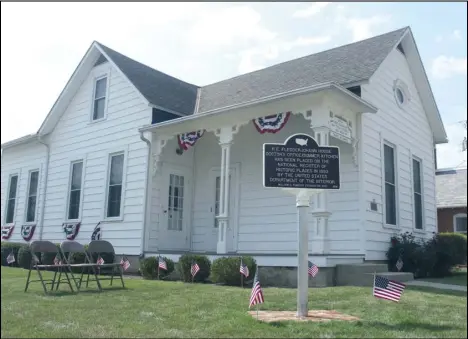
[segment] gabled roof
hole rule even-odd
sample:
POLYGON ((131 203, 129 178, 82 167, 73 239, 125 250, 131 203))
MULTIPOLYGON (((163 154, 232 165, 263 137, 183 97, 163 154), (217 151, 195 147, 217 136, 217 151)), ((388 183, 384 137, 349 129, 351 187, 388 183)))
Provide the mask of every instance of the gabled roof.
POLYGON ((374 73, 405 33, 408 28, 403 28, 398 30, 357 42, 285 62, 260 70, 202 87, 198 111, 203 112, 244 102, 267 96, 328 82, 333 82, 345 86, 368 80, 374 73))
POLYGON ((467 207, 467 168, 464 169, 445 169, 436 171, 436 180, 437 208, 467 207))
POLYGON ((145 65, 111 49, 100 43, 97 43, 107 55, 126 76, 147 100, 152 105, 183 115, 193 114, 196 100, 198 87, 175 78, 145 65))

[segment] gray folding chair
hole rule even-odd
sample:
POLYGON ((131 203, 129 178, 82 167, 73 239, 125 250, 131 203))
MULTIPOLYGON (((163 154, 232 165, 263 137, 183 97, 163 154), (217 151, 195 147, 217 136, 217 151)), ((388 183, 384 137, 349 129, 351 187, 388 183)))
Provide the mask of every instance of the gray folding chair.
MULTIPOLYGON (((65 240, 60 245, 60 249, 63 257, 66 263, 78 291, 81 289, 81 286, 85 272, 89 272, 89 270, 92 270, 94 277, 93 281, 96 281, 98 289, 101 291, 102 290, 97 274, 96 264, 93 264, 90 258, 83 245, 75 241, 69 240, 65 240), (84 263, 75 264, 71 262, 72 254, 79 253, 83 254, 85 258, 84 263), (81 268, 80 280, 73 275, 73 268, 81 268)), ((88 287, 89 281, 89 273, 88 278, 87 282, 86 287, 88 287)), ((60 282, 61 271, 59 274, 59 284, 60 282)))
MULTIPOLYGON (((60 255, 60 251, 55 244, 49 241, 32 241, 29 246, 32 256, 25 288, 25 293, 28 288, 30 283, 35 282, 41 282, 46 295, 48 292, 47 285, 51 285, 50 291, 53 291, 55 282, 56 282, 57 273, 62 271, 67 266, 63 264, 54 265, 56 264, 50 265, 40 264, 39 258, 35 254, 39 252, 60 255), (44 279, 41 272, 41 269, 49 269, 52 268, 56 268, 53 279, 44 279), (34 268, 37 272, 40 280, 30 280, 31 276, 31 273, 34 268)), ((64 270, 67 282, 72 292, 74 292, 70 279, 66 270, 64 270)))
MULTIPOLYGON (((90 242, 87 249, 91 259, 93 263, 96 262, 103 253, 112 253, 115 259, 115 252, 114 248, 110 242, 103 240, 95 240, 90 242)), ((125 288, 123 277, 123 269, 120 263, 112 262, 113 263, 108 263, 105 263, 97 266, 98 270, 103 270, 99 272, 109 269, 110 277, 105 277, 100 276, 99 279, 100 281, 105 280, 110 280, 110 286, 112 286, 114 276, 120 276, 121 283, 123 288, 125 288)), ((88 273, 88 280, 89 278, 89 271, 88 273)))

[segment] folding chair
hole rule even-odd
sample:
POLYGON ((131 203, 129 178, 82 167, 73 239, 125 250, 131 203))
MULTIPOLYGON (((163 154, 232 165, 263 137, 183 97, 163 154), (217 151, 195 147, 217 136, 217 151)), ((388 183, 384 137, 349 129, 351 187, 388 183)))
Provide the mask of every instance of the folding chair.
MULTIPOLYGON (((25 289, 25 293, 28 288, 30 283, 35 282, 41 282, 44 290, 45 294, 48 294, 47 285, 51 285, 50 291, 53 291, 55 282, 56 282, 57 272, 62 272, 60 271, 67 266, 62 264, 56 265, 50 265, 40 264, 36 254, 38 252, 60 255, 60 251, 55 244, 49 241, 34 241, 30 243, 30 251, 32 255, 30 266, 27 279, 25 289), (41 269, 48 269, 51 268, 58 268, 55 270, 53 279, 44 279, 41 272, 41 269), (31 276, 32 269, 36 269, 40 280, 30 280, 31 276)), ((72 292, 74 292, 70 279, 67 272, 65 271, 66 280, 72 292)))
MULTIPOLYGON (((101 291, 102 289, 100 283, 98 279, 97 274, 96 264, 93 264, 90 258, 83 245, 75 241, 69 240, 65 240, 60 245, 60 249, 65 262, 75 283, 78 292, 81 288, 81 286, 85 272, 89 272, 89 269, 91 269, 95 278, 94 281, 96 281, 98 289, 101 291), (84 263, 76 264, 71 263, 71 256, 76 253, 80 253, 84 255, 85 259, 84 263), (81 274, 79 279, 74 276, 72 268, 81 268, 81 274)), ((88 287, 89 281, 89 273, 86 287, 88 287)), ((59 284, 60 282, 61 271, 59 274, 59 284)))
MULTIPOLYGON (((88 248, 88 252, 92 261, 94 262, 94 256, 96 255, 98 260, 102 253, 113 253, 115 258, 115 252, 114 248, 110 242, 103 240, 94 240, 89 243, 88 248)), ((110 286, 112 286, 114 276, 119 275, 123 288, 125 288, 123 277, 123 269, 120 263, 113 262, 111 263, 105 263, 97 266, 98 270, 110 268, 110 277, 101 277, 97 278, 101 281, 104 280, 110 280, 110 286)), ((88 280, 89 278, 89 271, 88 273, 88 280)))

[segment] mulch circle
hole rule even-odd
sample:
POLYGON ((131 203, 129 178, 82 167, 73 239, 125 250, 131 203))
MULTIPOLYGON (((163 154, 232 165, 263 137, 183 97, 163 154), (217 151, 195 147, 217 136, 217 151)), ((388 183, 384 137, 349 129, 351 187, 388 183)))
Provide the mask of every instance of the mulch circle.
MULTIPOLYGON (((307 317, 300 318, 296 316, 296 311, 258 311, 258 320, 266 322, 291 321, 303 321, 324 322, 333 320, 350 321, 356 321, 360 320, 359 318, 352 316, 340 313, 336 311, 332 310, 309 310, 307 317)), ((257 311, 249 311, 248 313, 255 319, 257 319, 257 311)))

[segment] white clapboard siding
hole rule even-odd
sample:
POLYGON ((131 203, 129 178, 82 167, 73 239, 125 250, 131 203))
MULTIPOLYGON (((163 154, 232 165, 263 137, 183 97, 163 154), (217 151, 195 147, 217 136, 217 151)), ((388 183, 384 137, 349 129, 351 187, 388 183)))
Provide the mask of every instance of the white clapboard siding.
POLYGON ((422 170, 424 205, 424 232, 420 232, 421 237, 429 237, 436 229, 436 219, 433 145, 432 133, 430 127, 405 56, 397 50, 393 50, 371 79, 370 83, 362 87, 362 97, 377 106, 380 110, 374 115, 367 114, 363 116, 364 177, 365 185, 364 203, 366 207, 366 260, 383 260, 388 249, 391 235, 402 232, 414 231, 414 222, 412 188, 412 177, 411 164, 413 155, 422 159, 422 170), (382 139, 386 139, 397 146, 396 154, 398 173, 398 228, 387 228, 383 223, 384 198, 382 187, 382 139), (393 92, 393 84, 396 79, 402 80, 408 87, 411 94, 411 100, 406 107, 400 108, 396 103, 393 92), (375 199, 379 207, 377 212, 370 211, 370 203, 375 199))

